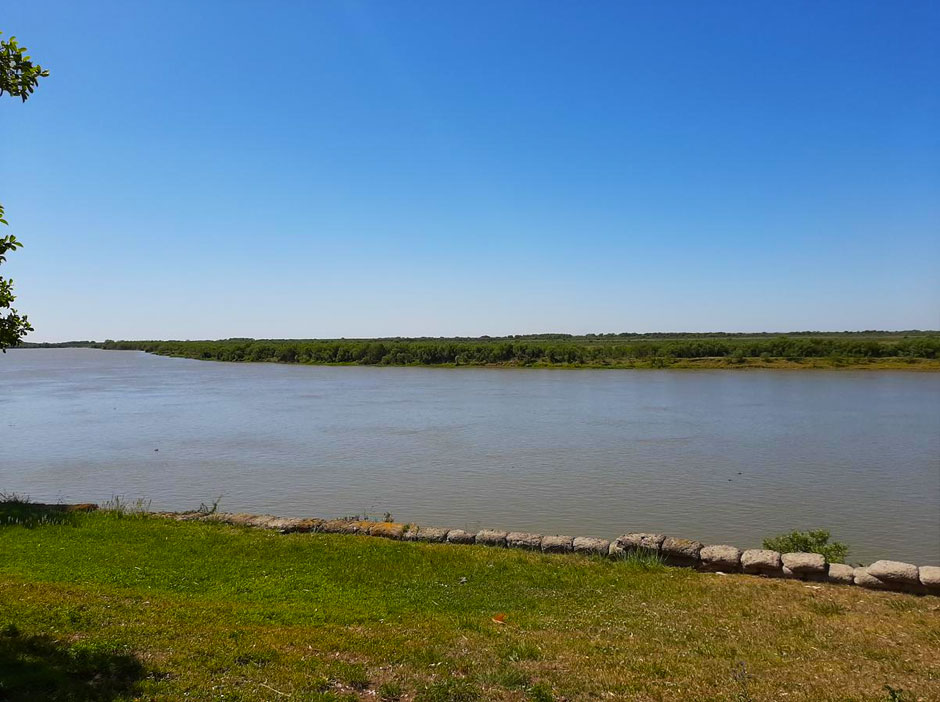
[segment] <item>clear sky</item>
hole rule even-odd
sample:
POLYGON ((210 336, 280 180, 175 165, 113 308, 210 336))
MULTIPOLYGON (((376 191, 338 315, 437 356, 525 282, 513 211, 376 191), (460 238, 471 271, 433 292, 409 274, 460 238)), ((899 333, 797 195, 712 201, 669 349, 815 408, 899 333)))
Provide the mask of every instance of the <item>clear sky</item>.
POLYGON ((52 72, 28 102, 0 99, 0 201, 24 246, 1 270, 16 279, 17 306, 35 325, 32 341, 119 338, 322 337, 688 330, 908 329, 940 328, 940 2, 562 2, 554 0, 178 1, 47 0, 4 4, 0 25, 52 72))

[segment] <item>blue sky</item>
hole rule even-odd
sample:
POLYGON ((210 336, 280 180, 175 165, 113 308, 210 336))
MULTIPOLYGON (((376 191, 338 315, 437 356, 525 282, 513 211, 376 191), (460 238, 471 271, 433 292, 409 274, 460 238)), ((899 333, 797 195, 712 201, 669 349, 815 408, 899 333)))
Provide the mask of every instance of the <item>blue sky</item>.
POLYGON ((312 337, 684 330, 906 329, 940 327, 940 2, 559 2, 554 0, 315 2, 99 2, 69 0, 6 5, 0 29, 16 36, 52 74, 27 103, 0 100, 0 194, 11 228, 26 244, 2 269, 16 279, 17 306, 37 327, 30 340, 129 338, 312 337))

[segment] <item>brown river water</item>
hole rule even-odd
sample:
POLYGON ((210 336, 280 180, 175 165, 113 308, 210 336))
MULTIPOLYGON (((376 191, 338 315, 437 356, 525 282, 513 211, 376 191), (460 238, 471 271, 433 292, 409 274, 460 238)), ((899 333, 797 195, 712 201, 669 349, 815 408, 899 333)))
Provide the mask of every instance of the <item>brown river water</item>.
POLYGON ((542 370, 331 367, 220 363, 158 357, 139 352, 78 349, 29 349, 0 354, 0 489, 44 501, 104 501, 115 496, 149 500, 153 509, 190 509, 221 496, 220 509, 294 516, 393 515, 397 520, 474 529, 486 527, 609 537, 628 531, 654 531, 711 542, 756 547, 763 537, 792 529, 824 527, 850 546, 849 562, 865 562, 884 557, 940 565, 940 374, 893 371, 824 371, 542 370))

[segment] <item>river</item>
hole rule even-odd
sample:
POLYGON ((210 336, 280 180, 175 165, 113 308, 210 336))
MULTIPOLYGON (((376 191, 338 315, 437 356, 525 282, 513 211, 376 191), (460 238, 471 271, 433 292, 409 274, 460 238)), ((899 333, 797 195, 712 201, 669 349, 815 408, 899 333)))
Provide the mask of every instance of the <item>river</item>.
POLYGON ((81 349, 27 349, 0 355, 0 492, 25 494, 38 501, 104 501, 114 496, 148 500, 153 509, 190 509, 221 496, 220 509, 296 516, 393 515, 397 520, 473 529, 487 527, 610 537, 628 531, 654 531, 711 542, 757 547, 762 537, 793 529, 824 527, 850 546, 849 562, 865 562, 884 557, 940 565, 940 374, 893 371, 820 371, 545 370, 331 367, 221 363, 159 357, 140 352, 81 349))

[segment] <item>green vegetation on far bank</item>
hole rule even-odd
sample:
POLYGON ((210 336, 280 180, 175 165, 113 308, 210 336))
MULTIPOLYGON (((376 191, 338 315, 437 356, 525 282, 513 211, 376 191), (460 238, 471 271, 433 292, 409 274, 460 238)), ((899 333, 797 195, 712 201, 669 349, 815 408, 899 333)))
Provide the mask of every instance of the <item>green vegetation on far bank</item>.
POLYGON ((940 626, 935 599, 810 583, 708 574, 647 564, 479 547, 399 542, 370 537, 318 534, 282 534, 208 522, 180 522, 143 515, 100 512, 73 514, 68 523, 21 526, 22 514, 0 526, 0 700, 23 700, 371 700, 429 702, 592 700, 888 700, 887 685, 905 700, 940 699, 940 626))
POLYGON ((139 350, 161 355, 220 361, 415 366, 481 366, 598 368, 848 368, 940 370, 940 332, 891 332, 763 334, 713 334, 709 335, 665 334, 612 334, 577 336, 558 334, 524 336, 439 339, 419 338, 312 340, 274 339, 270 340, 232 339, 213 341, 140 341, 72 342, 68 345, 120 350, 139 350))

